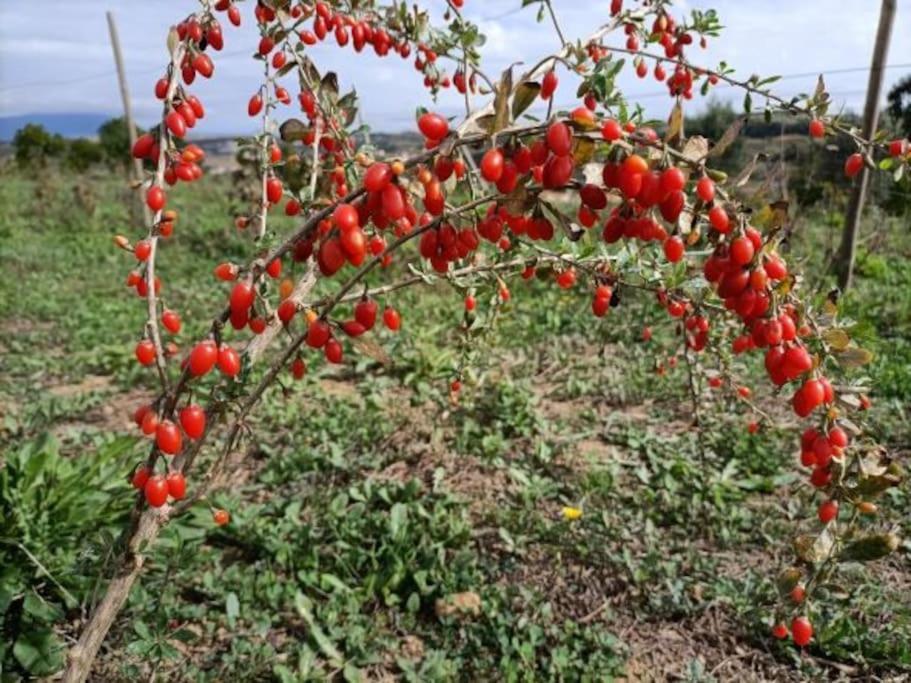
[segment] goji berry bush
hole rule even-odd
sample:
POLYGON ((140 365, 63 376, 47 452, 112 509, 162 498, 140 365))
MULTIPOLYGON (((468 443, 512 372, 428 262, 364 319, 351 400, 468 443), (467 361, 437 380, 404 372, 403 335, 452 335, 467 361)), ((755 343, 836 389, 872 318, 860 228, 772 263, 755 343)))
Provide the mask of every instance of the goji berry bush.
MULTIPOLYGON (((445 26, 433 26, 422 8, 376 3, 205 0, 198 10, 178 20, 168 38, 169 62, 153 90, 163 106, 160 124, 137 140, 131 152, 146 168, 139 188, 150 218, 142 233, 117 235, 115 245, 135 262, 125 281, 147 319, 131 352, 158 381, 158 395, 135 408, 136 431, 150 438, 149 455, 128 474, 137 497, 107 581, 69 654, 65 680, 85 680, 110 628, 141 575, 144 557, 171 521, 207 507, 215 526, 230 525, 234 511, 210 503, 240 467, 237 455, 258 442, 251 418, 269 390, 302 379, 318 364, 345 365, 383 357, 383 338, 423 322, 404 305, 403 290, 446 287, 459 314, 459 339, 445 383, 450 408, 472 399, 486 336, 498 334, 493 321, 541 281, 587 302, 586 325, 607 327, 624 314, 626 296, 649 296, 662 318, 640 326, 642 343, 648 343, 657 324, 672 329, 680 349, 654 369, 661 376, 682 361, 694 428, 708 424, 702 386, 747 414, 742 437, 797 418, 792 467, 815 493, 816 520, 793 540, 793 553, 778 569, 779 602, 762 605, 765 638, 788 639, 799 649, 814 643, 815 612, 855 565, 882 559, 900 547, 885 504, 903 477, 896 457, 865 427, 874 389, 860 370, 873 356, 854 340, 853 322, 840 314, 837 293, 813 297, 796 265, 801 259, 785 252, 794 228, 786 204, 760 203, 746 191, 759 159, 731 175, 715 166, 749 117, 796 116, 815 145, 841 138, 855 149, 843 159, 845 185, 868 167, 901 178, 909 163, 908 141, 883 134, 866 141, 850 123, 832 112, 824 83, 807 96, 784 100, 769 89, 775 78, 739 78, 730 67, 700 64, 699 52, 722 29, 714 12, 677 13, 671 2, 612 2, 589 36, 566 37, 550 0, 526 2, 554 27, 556 50, 532 64, 489 75, 480 60, 481 32, 461 14, 462 0, 448 0, 445 26), (245 165, 234 190, 236 212, 223 220, 245 238, 244 247, 210 264, 225 290, 203 332, 180 348, 174 338, 202 325, 165 304, 169 284, 160 274, 165 244, 195 229, 168 206, 172 185, 196 183, 203 175, 205 152, 184 138, 207 125, 206 105, 193 94, 194 80, 219 77, 218 54, 231 37, 231 26, 255 21, 261 37, 252 54, 264 73, 261 88, 243 98, 261 133, 241 142, 245 165), (307 49, 323 42, 362 54, 362 59, 402 58, 402 71, 415 70, 428 90, 414 121, 426 149, 408 157, 381 157, 357 122, 356 74, 323 73, 307 49), (687 102, 710 94, 721 83, 743 91, 745 115, 716 140, 685 133, 687 102), (624 69, 667 87, 667 120, 650 123, 616 85, 624 69), (448 88, 464 96, 464 114, 448 118, 435 112, 434 95, 448 88), (763 366, 767 386, 750 386, 738 368, 746 362, 763 366), (298 223, 290 233, 275 228, 277 212, 298 223), (554 105, 558 94, 578 101, 568 112, 554 105)), ((583 507, 568 504, 561 514, 570 524, 584 518, 583 507)))

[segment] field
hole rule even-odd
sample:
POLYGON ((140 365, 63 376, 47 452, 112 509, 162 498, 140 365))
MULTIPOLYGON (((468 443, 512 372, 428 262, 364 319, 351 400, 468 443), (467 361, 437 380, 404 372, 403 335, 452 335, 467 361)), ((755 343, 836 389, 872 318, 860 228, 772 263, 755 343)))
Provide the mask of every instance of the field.
MULTIPOLYGON (((250 424, 257 437, 236 454, 240 465, 221 493, 167 527, 147 562, 146 571, 105 643, 95 681, 350 680, 694 680, 902 679, 911 675, 911 571, 908 541, 885 562, 848 566, 850 591, 834 584, 815 619, 818 637, 804 654, 767 636, 776 575, 791 559, 790 538, 814 516, 812 498, 796 463, 795 421, 768 399, 757 359, 734 365, 775 419, 753 435, 746 428, 752 417, 733 393, 690 384, 679 338, 650 296, 628 290, 603 322, 590 316, 588 299, 538 282, 514 281, 508 305, 479 300, 484 327, 468 357, 461 338, 462 296, 443 287, 405 290, 394 299, 404 316, 402 332, 375 336, 376 345, 346 346, 346 364, 331 369, 314 358, 305 380, 272 388, 250 424), (464 359, 470 369, 458 402, 450 399, 449 382, 464 359), (223 529, 212 526, 210 505, 230 509, 233 521, 223 529), (567 519, 564 506, 582 510, 580 519, 567 519), (650 342, 641 340, 646 324, 655 331, 650 342)), ((143 322, 143 304, 123 285, 131 260, 111 245, 114 233, 133 234, 126 187, 110 174, 28 176, 8 167, 0 175, 0 543, 0 661, 3 681, 56 672, 96 596, 112 544, 134 499, 126 475, 147 449, 131 422, 132 409, 155 392, 152 375, 137 368, 131 350, 143 322)), ((869 370, 876 438, 906 458, 911 449, 911 247, 905 221, 868 211, 856 288, 841 302, 842 315, 856 320, 854 335, 877 355, 869 370)), ((242 261, 249 248, 229 222, 228 179, 214 176, 171 199, 182 220, 162 259, 166 301, 185 313, 181 344, 194 342, 225 293, 210 271, 226 254, 242 261)), ((810 254, 805 285, 827 292, 826 259, 840 228, 838 213, 804 212, 792 243, 794 254, 810 254)), ((889 494, 883 525, 911 538, 911 503, 905 486, 889 494)))

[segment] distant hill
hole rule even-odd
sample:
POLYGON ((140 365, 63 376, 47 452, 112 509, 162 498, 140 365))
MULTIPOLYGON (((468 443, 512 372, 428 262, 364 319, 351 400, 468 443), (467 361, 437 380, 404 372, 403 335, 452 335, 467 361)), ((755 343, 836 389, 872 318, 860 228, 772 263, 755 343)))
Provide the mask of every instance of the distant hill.
POLYGON ((99 113, 34 113, 30 114, 0 117, 0 141, 8 141, 12 139, 17 131, 29 123, 35 123, 43 126, 52 133, 58 133, 67 138, 80 137, 92 137, 96 135, 98 128, 113 116, 99 113))

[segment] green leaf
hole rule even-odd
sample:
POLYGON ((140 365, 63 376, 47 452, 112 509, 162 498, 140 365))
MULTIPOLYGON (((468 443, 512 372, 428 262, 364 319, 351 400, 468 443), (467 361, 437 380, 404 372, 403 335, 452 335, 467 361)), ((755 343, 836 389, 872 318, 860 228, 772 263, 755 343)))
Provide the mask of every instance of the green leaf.
POLYGON ((63 644, 51 630, 42 628, 43 629, 30 629, 21 634, 13 646, 13 654, 19 665, 29 673, 36 676, 47 676, 61 669, 63 665, 63 644))
POLYGON ((399 536, 404 529, 407 522, 408 513, 408 509, 403 503, 395 503, 390 510, 390 532, 394 537, 399 536))
POLYGON ((900 540, 897 535, 889 533, 868 536, 857 540, 846 546, 841 554, 843 559, 865 562, 880 559, 894 552, 898 547, 900 540))
POLYGON ((225 608, 227 620, 228 620, 229 626, 233 628, 240 613, 240 606, 238 596, 233 592, 229 592, 226 597, 226 604, 225 608))

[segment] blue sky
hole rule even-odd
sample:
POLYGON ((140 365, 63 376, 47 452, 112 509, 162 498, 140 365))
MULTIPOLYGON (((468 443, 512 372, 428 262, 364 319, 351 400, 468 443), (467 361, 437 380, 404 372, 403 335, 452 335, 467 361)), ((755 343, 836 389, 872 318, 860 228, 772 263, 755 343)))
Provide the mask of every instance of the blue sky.
MULTIPOLYGON (((36 112, 93 112, 119 114, 120 106, 104 12, 111 8, 117 17, 134 105, 140 125, 152 122, 159 111, 151 90, 166 58, 165 41, 168 26, 198 6, 191 0, 40 0, 26 3, 0 0, 0 116, 36 112)), ((736 67, 740 76, 783 74, 790 76, 773 87, 784 96, 812 90, 816 75, 795 75, 868 67, 880 6, 879 0, 689 0, 676 3, 683 9, 715 7, 727 29, 703 52, 691 51, 691 59, 714 67, 721 59, 736 67)), ((344 90, 354 85, 361 97, 363 116, 376 130, 395 131, 413 128, 414 109, 419 103, 451 115, 463 107, 461 98, 448 93, 434 106, 409 61, 358 54, 329 42, 311 49, 311 56, 321 69, 339 72, 344 90)), ((245 112, 246 101, 257 86, 261 68, 248 57, 255 42, 250 2, 244 2, 244 27, 235 30, 225 23, 226 47, 216 59, 216 73, 212 81, 193 86, 211 114, 200 134, 242 134, 254 129, 245 112)), ((521 0, 465 0, 465 15, 480 24, 489 41, 483 49, 485 70, 493 75, 512 62, 532 63, 558 46, 550 24, 536 24, 534 8, 518 11, 521 0)), ((577 37, 587 36, 607 15, 608 0, 553 0, 566 34, 577 37)), ((867 73, 863 70, 828 75, 826 81, 837 105, 856 110, 862 109, 867 73)), ((670 105, 657 82, 627 77, 621 82, 630 99, 642 101, 651 116, 665 118, 670 105)), ((888 60, 889 64, 911 64, 911 4, 900 1, 888 60)), ((886 71, 886 88, 911 70, 910 65, 886 71)), ((570 105, 572 89, 564 84, 557 96, 557 104, 570 105)), ((445 5, 443 0, 421 0, 439 18, 445 5)), ((718 89, 717 97, 736 97, 730 90, 718 89)), ((698 96, 689 107, 699 110, 698 96)))

